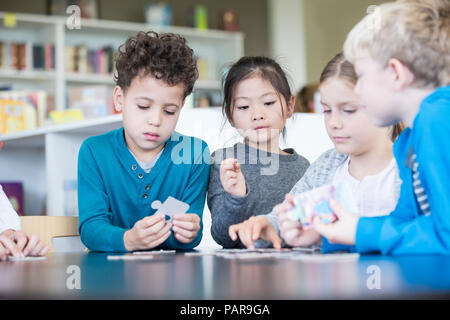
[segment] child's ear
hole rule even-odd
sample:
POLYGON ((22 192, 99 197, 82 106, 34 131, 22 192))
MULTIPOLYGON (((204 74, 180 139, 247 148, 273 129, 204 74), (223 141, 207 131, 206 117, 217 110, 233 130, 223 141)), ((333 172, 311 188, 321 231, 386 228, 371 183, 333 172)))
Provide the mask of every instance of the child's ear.
POLYGON ((295 97, 293 96, 291 96, 287 106, 288 107, 287 109, 288 113, 287 114, 287 118, 291 118, 295 110, 295 97))
POLYGON ((395 91, 401 91, 408 87, 413 83, 414 79, 414 75, 407 66, 397 59, 390 59, 388 63, 389 76, 392 77, 392 84, 395 91))
POLYGON ((121 87, 120 86, 116 86, 114 89, 113 94, 113 101, 116 112, 120 112, 123 110, 124 98, 124 93, 121 87))

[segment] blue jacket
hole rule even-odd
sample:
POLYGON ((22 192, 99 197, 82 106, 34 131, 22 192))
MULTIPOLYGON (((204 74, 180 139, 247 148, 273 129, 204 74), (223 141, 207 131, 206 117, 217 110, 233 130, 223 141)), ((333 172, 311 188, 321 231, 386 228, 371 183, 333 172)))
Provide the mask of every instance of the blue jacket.
POLYGON ((355 245, 358 252, 378 252, 395 255, 408 254, 433 254, 450 255, 450 86, 440 88, 424 99, 414 120, 412 128, 405 129, 394 144, 394 153, 399 169, 399 174, 402 182, 399 200, 395 209, 389 216, 375 217, 364 217, 359 219, 357 228, 355 245), (430 215, 424 215, 416 199, 412 183, 412 171, 405 163, 411 146, 417 158, 419 178, 427 196, 430 207, 430 215))
MULTIPOLYGON (((174 132, 167 142, 160 157, 148 175, 143 171, 127 148, 122 128, 102 135, 91 137, 85 140, 80 149, 78 161, 78 185, 79 231, 82 242, 92 251, 122 252, 126 251, 123 240, 123 236, 126 230, 131 229, 137 221, 153 214, 157 211, 151 208, 152 202, 156 200, 163 202, 170 196, 190 204, 189 213, 196 213, 202 218, 209 175, 210 154, 206 143, 199 139, 185 136, 174 132)), ((202 237, 202 222, 201 229, 195 239, 190 244, 184 244, 175 239, 172 233, 168 239, 156 249, 190 249, 198 245, 202 237)))

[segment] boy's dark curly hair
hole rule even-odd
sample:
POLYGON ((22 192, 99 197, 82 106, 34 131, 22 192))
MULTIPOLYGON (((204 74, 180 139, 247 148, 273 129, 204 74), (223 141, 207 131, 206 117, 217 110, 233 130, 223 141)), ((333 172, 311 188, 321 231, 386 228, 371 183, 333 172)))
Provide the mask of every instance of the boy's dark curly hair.
POLYGON ((114 77, 114 82, 126 92, 135 76, 145 76, 150 75, 172 86, 182 83, 185 87, 184 98, 192 92, 194 84, 198 77, 198 72, 197 65, 193 50, 186 43, 186 39, 180 35, 169 33, 144 32, 140 31, 136 36, 129 37, 124 44, 121 45, 115 55, 115 61, 117 73, 114 77))

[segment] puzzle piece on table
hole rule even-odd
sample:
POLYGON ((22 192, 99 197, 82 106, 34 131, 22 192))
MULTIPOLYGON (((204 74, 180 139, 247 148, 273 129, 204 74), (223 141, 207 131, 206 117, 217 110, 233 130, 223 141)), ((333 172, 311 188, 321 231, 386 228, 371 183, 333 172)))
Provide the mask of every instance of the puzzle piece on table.
POLYGON ((46 257, 44 256, 31 256, 21 257, 17 258, 12 256, 10 256, 8 257, 9 261, 15 262, 22 261, 39 261, 46 260, 46 257))
POLYGON ((290 259, 296 260, 300 260, 306 262, 320 263, 335 262, 353 262, 358 260, 360 256, 358 253, 330 253, 328 254, 320 254, 304 255, 300 255, 294 256, 290 259))
POLYGON ((295 252, 308 252, 310 253, 315 252, 319 252, 321 251, 321 247, 312 245, 314 246, 308 247, 296 247, 292 248, 292 251, 295 252))
POLYGON ((190 206, 187 204, 170 196, 162 203, 158 200, 153 201, 151 205, 152 210, 153 209, 157 209, 158 210, 154 213, 156 214, 161 213, 165 214, 168 219, 166 220, 171 220, 173 215, 179 213, 187 213, 187 210, 188 212, 190 206))
POLYGON ((134 250, 133 255, 171 255, 176 254, 176 250, 162 250, 162 249, 158 251, 157 250, 143 251, 135 251, 134 250))
POLYGON ((226 259, 240 259, 244 260, 249 259, 276 259, 277 255, 270 253, 269 253, 247 252, 249 253, 241 254, 221 254, 220 256, 226 259))
POLYGON ((193 252, 185 252, 184 255, 187 256, 212 256, 216 255, 216 252, 214 251, 197 251, 193 252))
POLYGON ((152 255, 139 255, 125 254, 123 255, 111 255, 107 256, 107 260, 109 261, 126 260, 150 260, 154 259, 154 256, 152 255))

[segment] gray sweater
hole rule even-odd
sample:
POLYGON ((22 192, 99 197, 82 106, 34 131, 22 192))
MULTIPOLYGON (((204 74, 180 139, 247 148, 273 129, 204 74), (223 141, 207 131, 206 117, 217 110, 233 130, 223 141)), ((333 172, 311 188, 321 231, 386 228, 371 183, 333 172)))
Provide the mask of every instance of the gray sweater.
POLYGON ((229 226, 242 222, 253 216, 265 214, 277 204, 284 201, 284 197, 301 178, 309 166, 309 161, 296 153, 293 149, 285 149, 290 155, 282 155, 258 150, 241 143, 237 143, 233 147, 216 150, 211 156, 212 164, 207 197, 207 201, 211 214, 212 219, 211 234, 216 242, 226 248, 242 248, 243 246, 239 240, 235 241, 231 240, 228 234, 229 226), (223 160, 229 158, 236 158, 241 165, 241 169, 246 180, 247 194, 241 198, 231 195, 224 190, 220 180, 220 165, 223 160))

